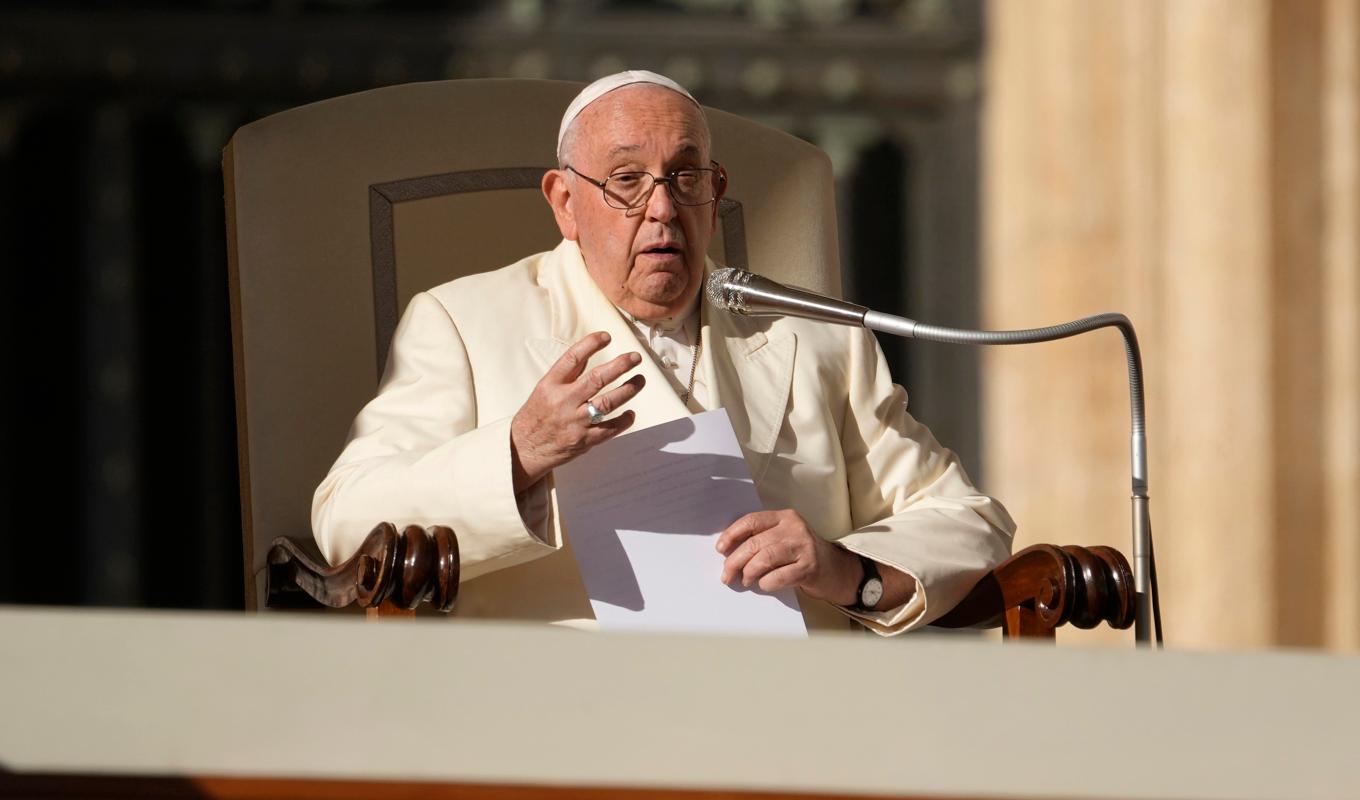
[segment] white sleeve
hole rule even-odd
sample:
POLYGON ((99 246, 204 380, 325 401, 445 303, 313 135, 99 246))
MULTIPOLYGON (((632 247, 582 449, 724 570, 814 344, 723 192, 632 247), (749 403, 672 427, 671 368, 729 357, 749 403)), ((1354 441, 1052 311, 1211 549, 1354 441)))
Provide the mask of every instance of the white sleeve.
POLYGON ((906 391, 892 382, 885 360, 871 331, 859 330, 850 339, 847 412, 841 433, 855 529, 837 541, 847 549, 906 573, 917 580, 917 592, 903 605, 879 612, 849 613, 879 634, 891 635, 929 624, 959 603, 983 574, 1009 557, 1015 524, 1003 506, 974 487, 955 454, 942 446, 928 429, 908 413, 906 391))
POLYGON ((385 374, 376 397, 365 406, 354 421, 346 447, 315 492, 312 509, 313 530, 321 551, 333 564, 350 556, 377 522, 450 526, 457 535, 463 580, 552 553, 544 480, 517 497, 513 488, 510 453, 510 416, 485 422, 477 419, 473 376, 462 338, 444 306, 426 292, 413 297, 395 332, 385 374))

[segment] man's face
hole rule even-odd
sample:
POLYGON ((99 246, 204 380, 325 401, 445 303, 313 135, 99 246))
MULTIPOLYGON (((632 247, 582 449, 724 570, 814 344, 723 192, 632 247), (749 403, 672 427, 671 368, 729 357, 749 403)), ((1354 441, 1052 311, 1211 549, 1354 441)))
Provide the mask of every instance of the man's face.
MULTIPOLYGON (((638 318, 648 320, 677 315, 690 307, 702 285, 704 261, 716 220, 716 202, 700 206, 677 205, 666 187, 657 184, 643 206, 625 211, 607 205, 600 188, 567 170, 545 178, 544 188, 565 238, 578 241, 588 272, 611 302, 638 318)), ((646 172, 663 177, 676 170, 709 167, 709 135, 700 111, 685 98, 665 88, 642 84, 616 89, 586 108, 575 120, 565 159, 579 173, 601 181, 619 172, 646 172)))

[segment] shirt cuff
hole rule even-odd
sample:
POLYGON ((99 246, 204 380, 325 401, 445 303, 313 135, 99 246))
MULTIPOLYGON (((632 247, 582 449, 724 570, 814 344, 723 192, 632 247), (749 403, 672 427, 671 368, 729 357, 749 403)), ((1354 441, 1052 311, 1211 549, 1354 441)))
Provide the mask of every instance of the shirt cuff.
POLYGON ((522 491, 515 494, 515 500, 524 526, 528 531, 545 544, 551 544, 547 532, 551 504, 547 477, 544 477, 522 491))
POLYGON ((910 630, 923 617, 926 606, 926 598, 919 578, 909 570, 901 566, 874 558, 851 548, 845 548, 851 552, 869 559, 879 564, 890 567, 906 575, 913 582, 912 593, 904 602, 892 608, 877 611, 871 610, 856 610, 840 606, 833 606, 871 631, 882 636, 893 636, 910 630))

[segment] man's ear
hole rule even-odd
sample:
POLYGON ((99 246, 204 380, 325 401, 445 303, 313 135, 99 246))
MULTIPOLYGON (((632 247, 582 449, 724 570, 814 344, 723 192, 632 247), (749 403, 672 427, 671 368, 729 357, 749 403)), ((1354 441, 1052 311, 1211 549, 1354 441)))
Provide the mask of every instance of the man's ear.
POLYGON ((728 175, 724 166, 718 163, 716 172, 713 178, 715 185, 715 191, 712 212, 715 225, 718 214, 719 202, 724 197, 728 187, 728 175))
POLYGON ((577 241, 577 224, 569 203, 571 195, 565 170, 552 169, 545 172, 541 184, 542 191, 553 212, 558 227, 564 239, 577 241))

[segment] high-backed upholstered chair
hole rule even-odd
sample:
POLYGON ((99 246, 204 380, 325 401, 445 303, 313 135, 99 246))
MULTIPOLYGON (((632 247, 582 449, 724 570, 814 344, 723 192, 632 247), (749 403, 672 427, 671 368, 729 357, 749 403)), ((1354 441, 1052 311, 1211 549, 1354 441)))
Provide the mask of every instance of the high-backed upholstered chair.
MULTIPOLYGON (((555 166, 554 139, 561 112, 581 87, 573 82, 468 79, 396 86, 328 100, 273 115, 238 130, 224 155, 248 608, 265 607, 270 545, 279 536, 293 541, 275 552, 276 565, 295 570, 298 557, 314 552, 308 514, 313 490, 338 454, 354 414, 375 393, 392 330, 412 294, 453 278, 502 266, 536 251, 551 249, 561 239, 538 185, 545 169, 555 166)), ((732 175, 711 254, 715 260, 822 292, 839 294, 840 280, 831 166, 824 152, 791 136, 718 110, 707 109, 716 156, 732 175)), ((355 567, 343 579, 368 585, 413 557, 396 531, 386 532, 388 546, 399 550, 355 567)), ((1050 547, 1035 563, 1063 563, 1079 572, 1073 555, 1050 547)), ((342 600, 379 601, 387 590, 342 593, 342 600)), ((993 604, 971 616, 995 616, 1001 609, 993 604)), ((314 575, 299 582, 319 594, 314 575)), ((306 570, 274 573, 295 578, 306 570)))

